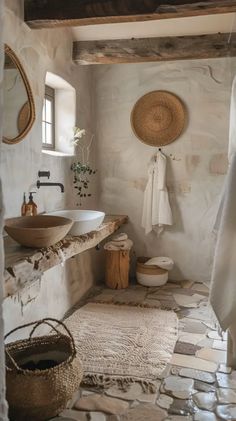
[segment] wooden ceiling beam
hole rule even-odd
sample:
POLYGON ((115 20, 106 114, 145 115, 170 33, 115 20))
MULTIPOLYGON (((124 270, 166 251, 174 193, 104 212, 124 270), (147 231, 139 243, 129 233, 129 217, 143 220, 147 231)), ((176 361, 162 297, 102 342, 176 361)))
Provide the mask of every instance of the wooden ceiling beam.
POLYGON ((198 59, 217 58, 231 56, 236 56, 236 34, 215 34, 211 35, 189 36, 154 38, 132 39, 109 40, 95 41, 78 41, 73 43, 73 60, 80 64, 107 64, 126 63, 149 62, 155 62, 191 59, 198 59))
POLYGON ((197 16, 212 14, 231 13, 236 12, 236 0, 159 0, 24 0, 25 10, 25 22, 32 28, 38 29, 41 28, 77 26, 112 23, 131 22, 197 16))

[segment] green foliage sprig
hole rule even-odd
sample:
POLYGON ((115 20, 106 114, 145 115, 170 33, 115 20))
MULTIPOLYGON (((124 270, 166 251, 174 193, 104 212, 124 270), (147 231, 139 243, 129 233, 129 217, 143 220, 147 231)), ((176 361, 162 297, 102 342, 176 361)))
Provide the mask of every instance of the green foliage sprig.
POLYGON ((75 190, 76 188, 78 198, 80 202, 76 204, 81 206, 82 198, 91 197, 91 194, 88 189, 89 189, 90 177, 95 174, 98 170, 95 170, 90 166, 88 162, 90 150, 94 136, 91 137, 89 145, 86 147, 86 142, 83 142, 82 139, 86 134, 85 128, 84 130, 76 126, 73 130, 74 130, 74 136, 72 142, 76 148, 80 150, 81 154, 81 161, 76 162, 71 165, 71 169, 73 172, 73 183, 75 190), (85 157, 85 147, 86 149, 86 158, 85 157), (87 162, 85 164, 85 158, 87 162))
POLYGON ((80 206, 82 205, 82 198, 91 197, 91 193, 89 190, 90 177, 95 174, 96 174, 97 170, 95 170, 88 164, 84 164, 79 161, 75 163, 74 162, 71 166, 71 170, 73 171, 73 183, 74 187, 77 191, 77 195, 79 200, 81 202, 76 204, 80 206))

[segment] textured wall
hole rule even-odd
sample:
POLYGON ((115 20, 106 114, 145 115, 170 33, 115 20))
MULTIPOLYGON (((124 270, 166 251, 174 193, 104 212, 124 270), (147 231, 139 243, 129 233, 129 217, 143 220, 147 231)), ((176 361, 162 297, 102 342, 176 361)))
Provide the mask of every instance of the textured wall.
MULTIPOLYGON (((65 29, 32 31, 23 23, 23 1, 6 0, 6 5, 4 23, 4 40, 15 52, 23 65, 32 87, 36 108, 36 120, 32 129, 23 141, 13 146, 11 145, 3 144, 0 160, 0 168, 3 184, 4 202, 6 210, 6 217, 19 216, 24 191, 35 190, 35 184, 39 169, 51 171, 51 181, 62 182, 66 187, 63 195, 57 187, 40 189, 35 196, 35 200, 38 205, 39 212, 68 207, 75 207, 76 199, 72 185, 72 173, 70 168, 73 157, 58 157, 42 154, 41 149, 41 121, 45 76, 47 71, 57 74, 66 80, 77 90, 77 124, 93 133, 91 86, 91 73, 89 67, 78 67, 72 63, 71 56, 72 40, 70 30, 65 29)), ((93 251, 84 253, 80 256, 65 263, 64 267, 58 266, 44 274, 41 280, 30 288, 4 301, 4 314, 7 331, 16 326, 29 321, 48 316, 61 318, 68 309, 85 293, 95 280, 97 273, 94 268, 98 253, 93 251)), ((96 208, 96 183, 93 183, 93 197, 82 205, 86 208, 96 208)))
MULTIPOLYGON (((3 287, 3 270, 4 252, 2 238, 2 234, 0 236, 0 421, 8 421, 7 412, 7 406, 5 400, 5 364, 3 343, 4 343, 3 337, 4 333, 4 327, 2 313, 3 287)), ((3 90, 2 86, 3 72, 4 56, 2 27, 3 29, 3 7, 4 3, 2 0, 0 3, 0 157, 2 150, 2 131, 3 123, 2 119, 3 113, 3 90)), ((3 201, 1 183, 1 176, 0 179, 0 232, 2 233, 3 219, 3 201)))
POLYGON ((171 277, 176 280, 189 278, 194 280, 203 281, 209 280, 210 276, 214 239, 211 234, 227 164, 228 123, 231 85, 231 72, 229 59, 182 61, 177 62, 103 66, 93 67, 96 120, 96 133, 99 146, 97 152, 99 163, 100 189, 99 194, 101 207, 107 212, 128 214, 131 219, 127 229, 135 244, 134 248, 137 255, 157 256, 157 255, 170 256, 176 262, 171 277), (154 232, 145 237, 141 224, 141 219, 144 191, 147 180, 147 166, 151 157, 155 152, 155 148, 144 145, 133 134, 130 123, 130 114, 133 106, 137 99, 147 92, 158 89, 170 91, 180 96, 185 103, 188 110, 188 124, 184 133, 177 141, 162 149, 168 157, 167 179, 174 219, 174 226, 167 229, 159 239, 154 232))
MULTIPOLYGON (((6 217, 19 216, 24 191, 37 190, 35 186, 39 169, 51 169, 51 181, 61 182, 65 184, 65 192, 63 196, 58 188, 43 188, 38 191, 35 200, 39 207, 39 211, 62 208, 66 205, 75 207, 75 200, 72 187, 72 173, 70 169, 72 157, 54 157, 41 153, 41 123, 46 71, 50 71, 60 76, 70 83, 77 90, 77 124, 85 128, 90 132, 93 132, 93 123, 91 115, 90 68, 79 67, 73 64, 71 58, 72 39, 70 31, 66 29, 31 31, 22 20, 23 3, 7 0, 4 21, 4 41, 14 50, 24 67, 32 88, 36 107, 36 120, 32 129, 23 141, 13 146, 4 144, 0 161, 1 171, 3 179, 3 189, 6 212, 6 217)), ((94 194, 87 206, 94 207, 94 194)))

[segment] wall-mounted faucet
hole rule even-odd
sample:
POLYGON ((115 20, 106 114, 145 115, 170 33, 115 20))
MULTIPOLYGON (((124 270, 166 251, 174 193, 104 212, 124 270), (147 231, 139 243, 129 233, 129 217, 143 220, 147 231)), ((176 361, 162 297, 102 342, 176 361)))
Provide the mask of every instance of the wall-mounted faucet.
MULTIPOLYGON (((61 189, 62 194, 64 191, 64 185, 61 183, 45 182, 41 182, 39 179, 36 184, 38 189, 43 186, 59 186, 61 189)), ((50 176, 50 171, 38 171, 38 177, 47 177, 49 180, 50 176)))
POLYGON ((38 190, 41 187, 46 186, 50 187, 48 186, 57 186, 61 188, 61 191, 63 194, 64 190, 64 185, 61 183, 46 182, 42 182, 39 180, 38 180, 36 185, 37 185, 38 190))

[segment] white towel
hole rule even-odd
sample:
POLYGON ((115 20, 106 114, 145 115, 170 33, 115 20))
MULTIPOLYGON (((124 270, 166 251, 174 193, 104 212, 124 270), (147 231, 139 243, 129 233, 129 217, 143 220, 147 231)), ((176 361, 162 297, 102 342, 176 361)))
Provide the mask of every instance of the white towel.
POLYGON ((119 233, 112 237, 112 241, 123 241, 128 239, 128 235, 125 233, 119 233))
POLYGON ((142 220, 142 227, 145 228, 145 232, 146 234, 150 233, 153 229, 159 233, 163 231, 164 225, 173 225, 172 214, 169 202, 168 193, 166 186, 166 159, 165 155, 159 152, 155 161, 150 164, 148 172, 148 182, 145 190, 144 197, 142 220))
POLYGON ((152 257, 154 258, 150 258, 146 263, 145 261, 145 265, 155 265, 161 268, 169 271, 173 269, 174 264, 173 260, 167 257, 152 257))
POLYGON ((225 330, 236 321, 236 153, 231 154, 231 161, 224 186, 224 190, 217 219, 217 223, 215 227, 218 231, 212 275, 210 297, 210 301, 222 329, 225 330))
POLYGON ((133 244, 132 240, 128 239, 127 240, 121 241, 111 241, 105 244, 104 247, 105 250, 130 250, 132 248, 133 244))

